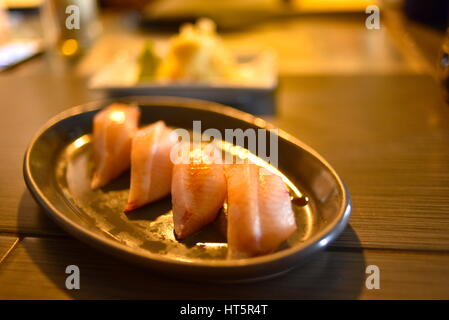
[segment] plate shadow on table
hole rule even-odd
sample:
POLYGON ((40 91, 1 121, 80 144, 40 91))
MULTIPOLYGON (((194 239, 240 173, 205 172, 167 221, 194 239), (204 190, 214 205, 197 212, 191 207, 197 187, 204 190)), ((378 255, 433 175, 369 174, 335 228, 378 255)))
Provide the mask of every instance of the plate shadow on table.
MULTIPOLYGON (((270 299, 353 299, 359 297, 365 281, 365 262, 363 252, 360 248, 343 249, 332 247, 313 256, 310 261, 279 277, 254 283, 204 283, 193 280, 182 280, 159 274, 154 271, 129 264, 114 257, 102 253, 73 238, 31 237, 23 239, 19 248, 33 266, 29 266, 42 274, 44 279, 52 282, 57 291, 40 290, 49 284, 42 283, 42 288, 36 287, 36 298, 48 299, 59 298, 92 299, 96 298, 111 299, 270 299), (73 263, 80 268, 81 290, 68 290, 65 286, 66 277, 65 268, 73 263)), ((28 203, 30 195, 25 193, 19 209, 18 216, 19 230, 20 224, 28 221, 30 212, 37 216, 46 214, 41 209, 31 208, 28 203)), ((353 238, 353 243, 360 244, 357 235, 349 224, 345 232, 347 237, 353 238)), ((41 220, 47 220, 43 215, 41 220)))
POLYGON ((30 192, 25 188, 20 198, 18 206, 16 226, 15 232, 22 236, 45 236, 47 235, 52 236, 56 235, 67 236, 66 232, 59 227, 36 202, 30 192))

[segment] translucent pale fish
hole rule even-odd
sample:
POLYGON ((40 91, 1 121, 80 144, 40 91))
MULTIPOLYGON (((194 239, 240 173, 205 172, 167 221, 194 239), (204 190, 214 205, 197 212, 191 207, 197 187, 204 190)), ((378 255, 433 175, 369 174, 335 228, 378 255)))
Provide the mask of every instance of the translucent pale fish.
POLYGON ((234 164, 226 168, 227 185, 228 219, 228 228, 227 232, 229 257, 234 258, 243 258, 265 254, 275 250, 297 229, 288 190, 280 177, 254 164, 234 164))
POLYGON ((114 103, 96 114, 93 121, 93 142, 95 165, 95 169, 91 185, 92 188, 102 187, 128 169, 130 165, 130 156, 132 139, 137 131, 140 114, 138 106, 130 106, 122 104, 114 103))
POLYGON ((125 211, 130 211, 164 197, 170 193, 173 164, 170 158, 170 153, 173 146, 178 142, 176 133, 171 129, 167 127, 162 120, 138 130, 132 142, 131 161, 131 183, 128 201, 125 211))
POLYGON ((207 152, 200 148, 194 148, 190 153, 187 161, 174 165, 173 171, 172 188, 172 193, 173 213, 175 234, 178 239, 182 239, 197 231, 214 220, 223 204, 226 196, 226 180, 222 163, 217 161, 213 161, 214 157, 210 155, 210 150, 207 152))

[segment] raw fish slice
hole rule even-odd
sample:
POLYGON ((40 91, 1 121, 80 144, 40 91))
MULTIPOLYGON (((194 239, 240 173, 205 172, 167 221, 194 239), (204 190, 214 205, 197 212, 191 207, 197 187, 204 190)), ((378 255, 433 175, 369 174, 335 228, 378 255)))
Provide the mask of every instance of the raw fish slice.
POLYGON ((273 251, 297 229, 291 205, 290 196, 282 178, 254 164, 235 164, 228 167, 226 172, 228 191, 228 230, 227 234, 229 253, 230 258, 244 258, 268 253, 273 251))
POLYGON ((258 200, 258 166, 251 164, 235 164, 227 167, 226 172, 227 183, 228 221, 227 237, 228 247, 228 255, 232 258, 243 258, 257 255, 260 251, 260 240, 262 236, 261 223, 258 200))
POLYGON ((197 231, 214 220, 223 204, 226 196, 226 180, 223 165, 220 161, 215 161, 216 158, 207 151, 201 147, 194 147, 189 154, 188 161, 174 165, 173 171, 172 188, 172 193, 173 213, 175 234, 178 239, 183 239, 189 235, 197 231))
POLYGON ((281 243, 285 241, 296 229, 296 224, 293 210, 292 209, 290 194, 286 186, 281 177, 263 168, 259 168, 259 210, 261 219, 262 235, 260 246, 261 253, 266 253, 271 252, 277 249, 281 243))
POLYGON ((127 207, 126 205, 125 212, 130 211, 164 197, 170 193, 173 164, 170 158, 170 153, 173 146, 178 142, 176 133, 171 129, 167 127, 163 121, 159 121, 138 131, 134 138, 132 143, 131 160, 131 183, 127 207))
POLYGON ((139 110, 137 106, 130 106, 122 104, 114 103, 96 114, 93 121, 93 142, 95 165, 95 170, 91 185, 92 189, 104 186, 129 168, 130 162, 130 156, 132 139, 137 131, 140 114, 139 110))

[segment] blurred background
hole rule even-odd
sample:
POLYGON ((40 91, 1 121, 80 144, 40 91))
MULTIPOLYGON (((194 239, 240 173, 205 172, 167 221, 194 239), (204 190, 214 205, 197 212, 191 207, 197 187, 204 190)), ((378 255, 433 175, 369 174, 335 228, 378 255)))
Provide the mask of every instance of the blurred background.
MULTIPOLYGON (((449 2, 441 0, 420 1, 416 0, 244 0, 133 0, 129 1, 109 0, 0 0, 0 43, 3 48, 12 42, 33 42, 34 48, 20 49, 44 54, 44 63, 24 62, 52 73, 70 72, 71 76, 81 80, 80 84, 92 89, 118 87, 132 87, 140 82, 135 70, 145 68, 145 53, 145 44, 163 42, 178 32, 180 26, 187 22, 193 22, 202 17, 208 17, 216 23, 218 35, 222 39, 224 47, 231 52, 261 52, 267 49, 276 57, 274 70, 270 71, 275 79, 264 88, 272 94, 276 90, 278 77, 327 74, 334 75, 367 74, 428 74, 444 78, 444 68, 449 60, 444 54, 443 44, 449 16, 449 2), (66 27, 67 19, 72 12, 66 8, 72 5, 78 6, 80 10, 80 29, 70 29, 66 27), (366 11, 371 4, 380 8, 379 28, 367 29, 366 21, 371 13, 366 11), (121 66, 98 77, 100 72, 117 65, 121 66), (118 79, 109 83, 100 82, 105 79, 118 79), (132 60, 135 65, 125 64, 124 60, 132 60), (97 74, 97 81, 91 82, 97 74)), ((5 74, 12 67, 20 69, 22 64, 10 62, 18 55, 17 50, 2 50, 5 74)), ((33 72, 33 68, 29 67, 22 72, 33 72)), ((257 101, 255 96, 245 102, 257 101)), ((231 104, 240 102, 224 99, 231 104)))

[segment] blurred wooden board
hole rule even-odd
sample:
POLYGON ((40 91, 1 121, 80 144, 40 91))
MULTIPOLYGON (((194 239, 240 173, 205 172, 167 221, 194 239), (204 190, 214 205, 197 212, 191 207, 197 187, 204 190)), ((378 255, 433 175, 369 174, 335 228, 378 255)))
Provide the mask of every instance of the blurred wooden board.
POLYGON ((427 69, 424 61, 410 54, 410 50, 404 50, 397 44, 398 40, 390 36, 384 26, 378 30, 367 30, 364 23, 366 16, 364 13, 359 15, 341 16, 302 16, 296 19, 277 19, 253 26, 244 32, 226 33, 222 34, 225 43, 230 49, 243 51, 258 48, 272 49, 278 58, 279 73, 283 75, 341 75, 368 74, 377 75, 422 73, 427 69))
POLYGON ((355 298, 384 299, 449 298, 449 280, 447 268, 449 261, 449 254, 430 254, 389 251, 368 250, 358 251, 340 251, 328 250, 318 255, 306 265, 278 278, 262 282, 246 284, 205 284, 173 279, 122 262, 91 249, 75 240, 61 239, 25 238, 16 249, 0 267, 0 299, 58 299, 89 298, 116 299, 128 298, 169 299, 262 299, 343 298, 350 299, 355 298), (65 267, 72 264, 77 265, 80 269, 80 290, 66 290, 65 285, 65 267), (380 269, 380 290, 368 290, 365 285, 366 276, 366 266, 376 264, 380 269))

